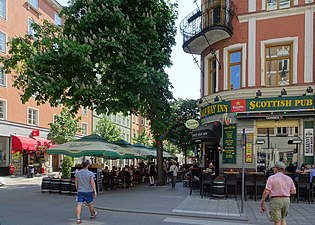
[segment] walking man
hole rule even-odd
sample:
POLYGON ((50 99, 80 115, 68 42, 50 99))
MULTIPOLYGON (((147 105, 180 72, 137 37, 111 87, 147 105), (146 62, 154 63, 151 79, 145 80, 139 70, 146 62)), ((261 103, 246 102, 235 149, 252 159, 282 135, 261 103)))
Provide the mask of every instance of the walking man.
POLYGON ((88 205, 90 213, 90 218, 92 219, 96 217, 97 213, 94 209, 93 200, 97 195, 96 188, 94 180, 94 176, 93 172, 89 171, 88 168, 90 164, 91 163, 87 160, 82 162, 83 169, 80 170, 76 173, 75 178, 75 183, 77 191, 77 206, 76 210, 77 220, 77 224, 83 223, 82 222, 81 214, 82 204, 85 203, 88 205))
POLYGON ((178 171, 177 162, 175 161, 173 161, 171 167, 170 166, 169 172, 173 173, 171 174, 172 184, 172 188, 175 188, 177 176, 178 171))
POLYGON ((267 181, 266 186, 263 193, 261 202, 260 206, 261 208, 261 212, 266 212, 265 201, 269 194, 270 200, 270 220, 276 225, 286 225, 285 217, 286 217, 288 212, 290 201, 290 194, 296 194, 296 188, 292 179, 288 176, 284 174, 286 166, 283 162, 277 162, 274 167, 274 175, 270 176, 267 181))

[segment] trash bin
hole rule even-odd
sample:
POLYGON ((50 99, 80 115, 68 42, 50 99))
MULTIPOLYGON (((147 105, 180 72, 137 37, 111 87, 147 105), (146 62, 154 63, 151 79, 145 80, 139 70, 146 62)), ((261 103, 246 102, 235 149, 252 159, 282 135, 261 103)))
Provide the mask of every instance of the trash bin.
POLYGON ((34 176, 34 166, 33 165, 29 165, 28 168, 28 172, 27 177, 29 178, 33 178, 34 176))

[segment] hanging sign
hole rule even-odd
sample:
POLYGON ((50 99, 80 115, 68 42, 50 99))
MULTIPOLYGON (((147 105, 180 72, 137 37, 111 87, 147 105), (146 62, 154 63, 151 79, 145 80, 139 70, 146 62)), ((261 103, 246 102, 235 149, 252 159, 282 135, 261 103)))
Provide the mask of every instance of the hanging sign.
POLYGON ((309 129, 304 129, 305 135, 304 142, 305 156, 312 156, 314 155, 313 148, 313 129, 311 128, 307 128, 309 129))
POLYGON ((199 122, 197 120, 193 119, 190 119, 186 121, 185 124, 186 128, 191 129, 195 129, 199 126, 199 122))

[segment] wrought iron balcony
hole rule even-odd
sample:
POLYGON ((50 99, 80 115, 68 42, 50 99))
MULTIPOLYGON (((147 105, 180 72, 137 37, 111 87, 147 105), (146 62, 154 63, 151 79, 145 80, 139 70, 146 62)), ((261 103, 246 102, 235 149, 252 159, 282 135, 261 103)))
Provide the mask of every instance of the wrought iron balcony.
POLYGON ((187 16, 180 24, 180 30, 183 37, 183 50, 188 53, 195 54, 200 54, 208 47, 217 42, 232 36, 233 29, 232 24, 232 18, 234 14, 235 10, 235 6, 232 0, 207 0, 205 4, 202 5, 187 16))

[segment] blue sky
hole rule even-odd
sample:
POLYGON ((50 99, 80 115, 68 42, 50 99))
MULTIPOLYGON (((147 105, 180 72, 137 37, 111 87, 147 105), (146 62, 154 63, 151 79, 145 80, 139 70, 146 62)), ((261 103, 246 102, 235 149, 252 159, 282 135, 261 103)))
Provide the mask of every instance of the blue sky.
MULTIPOLYGON (((200 98, 200 70, 198 66, 194 63, 192 55, 185 53, 182 48, 183 41, 183 37, 180 33, 179 26, 180 22, 189 14, 197 8, 197 6, 194 0, 170 0, 178 3, 178 20, 176 23, 178 30, 177 29, 176 44, 173 48, 172 58, 173 66, 166 70, 169 75, 170 80, 174 88, 172 91, 175 98, 181 98, 196 99, 200 98)), ((68 0, 56 0, 63 6, 67 5, 68 0)), ((200 1, 197 0, 197 1, 200 6, 200 1)), ((198 60, 199 60, 199 56, 196 56, 198 60)))

